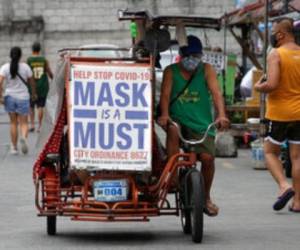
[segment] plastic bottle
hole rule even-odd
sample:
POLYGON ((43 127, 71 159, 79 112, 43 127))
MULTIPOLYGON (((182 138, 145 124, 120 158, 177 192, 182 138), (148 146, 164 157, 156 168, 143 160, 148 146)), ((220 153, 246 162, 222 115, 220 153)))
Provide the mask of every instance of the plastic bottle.
POLYGON ((136 38, 137 36, 137 25, 133 20, 130 24, 130 30, 131 36, 132 38, 136 38))
POLYGON ((258 138, 260 139, 257 139, 251 143, 251 147, 252 159, 254 165, 254 169, 266 169, 264 158, 263 142, 262 138, 258 138))

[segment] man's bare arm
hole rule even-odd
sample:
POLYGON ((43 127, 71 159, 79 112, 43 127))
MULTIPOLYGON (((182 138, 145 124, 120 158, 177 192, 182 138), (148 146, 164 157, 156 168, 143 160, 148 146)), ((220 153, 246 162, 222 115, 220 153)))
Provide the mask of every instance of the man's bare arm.
POLYGON ((158 119, 158 123, 162 126, 166 126, 167 121, 169 118, 169 109, 170 95, 172 87, 172 72, 170 67, 167 67, 164 71, 163 75, 163 79, 161 87, 160 103, 161 115, 158 119))
POLYGON ((279 84, 280 76, 280 57, 278 53, 274 48, 269 54, 267 60, 267 70, 268 68, 267 77, 267 81, 261 82, 261 80, 256 83, 254 87, 257 91, 267 93, 271 92, 277 88, 279 84))
POLYGON ((217 112, 217 115, 216 122, 221 122, 221 127, 227 127, 229 122, 229 121, 226 116, 225 109, 225 107, 223 97, 221 91, 220 91, 216 73, 213 67, 209 64, 205 64, 205 76, 208 86, 209 89, 212 95, 214 105, 217 112))
POLYGON ((49 65, 49 63, 46 59, 46 71, 48 75, 51 80, 53 79, 53 74, 49 65))

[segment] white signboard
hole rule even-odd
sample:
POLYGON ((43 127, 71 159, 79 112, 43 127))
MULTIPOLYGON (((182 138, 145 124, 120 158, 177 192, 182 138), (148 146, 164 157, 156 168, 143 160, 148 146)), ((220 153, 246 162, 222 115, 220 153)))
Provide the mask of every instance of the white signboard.
POLYGON ((224 54, 220 52, 216 52, 204 51, 203 57, 202 58, 203 62, 211 64, 213 66, 217 73, 221 73, 224 68, 224 54))
POLYGON ((70 85, 68 89, 69 134, 70 150, 70 161, 72 168, 94 170, 124 170, 147 171, 151 171, 152 151, 152 132, 151 119, 152 95, 150 79, 150 71, 149 67, 128 65, 127 66, 88 65, 84 64, 75 64, 71 66, 71 76, 70 85))

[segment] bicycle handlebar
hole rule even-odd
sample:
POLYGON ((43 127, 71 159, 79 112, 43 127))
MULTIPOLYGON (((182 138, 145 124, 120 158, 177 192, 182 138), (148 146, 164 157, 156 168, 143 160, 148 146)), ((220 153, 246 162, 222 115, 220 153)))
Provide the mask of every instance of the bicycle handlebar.
POLYGON ((179 139, 180 137, 181 141, 187 144, 194 145, 203 143, 207 137, 208 133, 211 128, 217 124, 217 122, 214 122, 209 125, 206 130, 202 138, 198 140, 193 139, 191 140, 185 139, 182 134, 181 132, 180 125, 172 120, 169 120, 169 123, 173 125, 177 128, 179 139))

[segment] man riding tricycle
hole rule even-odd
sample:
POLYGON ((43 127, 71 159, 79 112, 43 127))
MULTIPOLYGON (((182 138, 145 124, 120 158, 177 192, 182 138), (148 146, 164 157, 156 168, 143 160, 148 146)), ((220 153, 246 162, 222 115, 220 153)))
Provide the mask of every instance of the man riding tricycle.
MULTIPOLYGON (((165 215, 180 215, 184 233, 191 233, 194 242, 201 242, 203 235, 203 212, 212 215, 217 215, 217 207, 210 200, 209 191, 214 171, 209 171, 203 179, 201 172, 197 166, 197 161, 203 155, 198 149, 208 138, 212 139, 214 134, 213 126, 217 123, 224 127, 228 121, 224 113, 224 108, 221 96, 217 98, 218 92, 212 73, 201 75, 198 70, 187 71, 185 76, 192 75, 195 71, 194 86, 198 78, 202 77, 204 85, 208 83, 207 94, 211 93, 219 116, 215 122, 210 114, 204 122, 200 134, 192 135, 193 129, 187 134, 179 129, 186 126, 179 117, 173 122, 172 108, 162 101, 160 106, 162 113, 158 120, 159 124, 173 132, 167 135, 173 143, 178 143, 172 147, 168 138, 168 157, 165 156, 155 129, 155 64, 158 52, 167 48, 168 32, 160 27, 167 19, 163 18, 157 22, 151 20, 152 26, 147 25, 144 38, 146 55, 136 54, 133 48, 132 56, 117 58, 80 57, 70 49, 62 49, 60 62, 47 104, 48 110, 42 130, 40 141, 43 148, 34 166, 33 176, 36 189, 36 206, 39 211, 39 216, 47 216, 47 231, 49 235, 56 235, 56 216, 69 216, 72 220, 116 222, 138 221, 145 222, 151 217, 165 215), (170 194, 175 195, 175 202, 169 202, 170 194), (183 149, 179 152, 179 141, 183 149)), ((184 91, 178 89, 174 95, 181 101, 184 93, 186 99, 188 91, 193 85, 192 78, 184 91)), ((138 14, 127 13, 130 19, 140 25, 140 21, 147 22, 138 14)), ((163 76, 163 98, 167 96, 165 91, 168 83, 163 76)), ((123 11, 121 19, 128 19, 123 11)), ((194 19, 180 19, 186 22, 194 19)), ((189 49, 189 42, 184 48, 189 49)), ((189 59, 196 55, 189 54, 189 59)), ((200 72, 207 72, 203 67, 200 72)), ((212 111, 210 105, 206 110, 212 111)))

